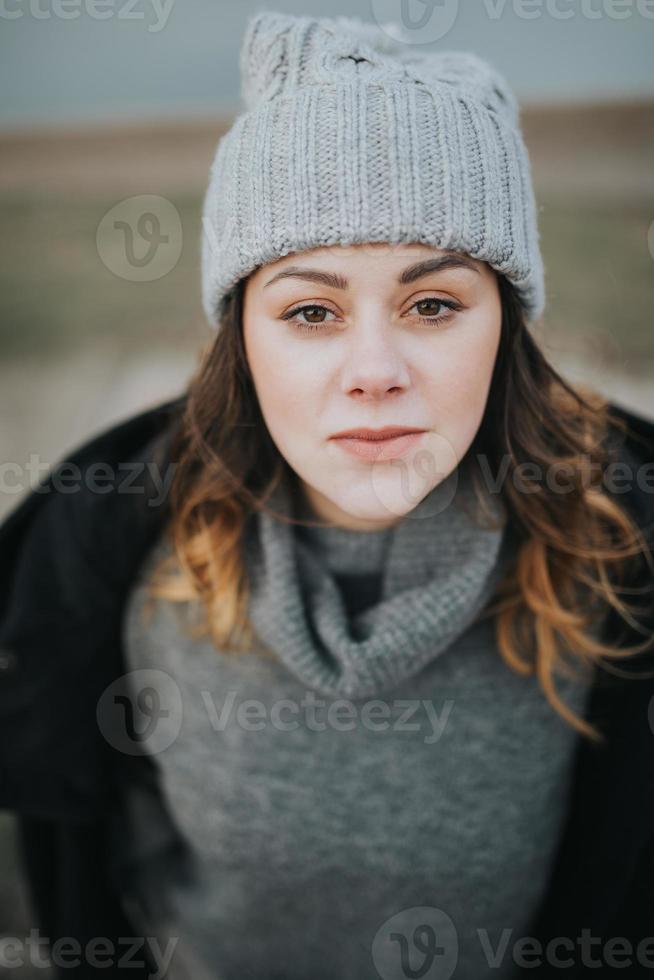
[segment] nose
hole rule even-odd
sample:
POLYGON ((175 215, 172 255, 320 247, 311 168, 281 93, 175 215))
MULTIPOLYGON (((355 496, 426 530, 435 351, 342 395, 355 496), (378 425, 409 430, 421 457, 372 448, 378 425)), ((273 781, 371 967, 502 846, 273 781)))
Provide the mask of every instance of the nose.
POLYGON ((352 327, 342 372, 342 388, 344 392, 360 400, 377 399, 387 394, 397 394, 408 387, 410 377, 407 364, 386 326, 359 325, 352 327))

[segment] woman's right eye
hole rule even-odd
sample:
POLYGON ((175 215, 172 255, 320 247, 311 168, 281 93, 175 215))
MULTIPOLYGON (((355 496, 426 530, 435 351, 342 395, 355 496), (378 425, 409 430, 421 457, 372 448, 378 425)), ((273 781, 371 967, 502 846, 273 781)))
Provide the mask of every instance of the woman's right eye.
POLYGON ((295 308, 284 315, 281 319, 288 321, 298 326, 298 328, 310 330, 320 329, 327 321, 325 318, 312 321, 310 320, 301 320, 299 315, 310 316, 328 314, 334 315, 332 311, 325 307, 319 304, 307 304, 295 308))

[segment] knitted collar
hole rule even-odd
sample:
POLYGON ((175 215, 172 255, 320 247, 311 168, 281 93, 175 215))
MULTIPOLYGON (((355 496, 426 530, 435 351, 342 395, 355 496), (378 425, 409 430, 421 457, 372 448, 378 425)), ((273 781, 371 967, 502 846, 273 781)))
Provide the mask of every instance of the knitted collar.
POLYGON ((371 532, 330 527, 301 530, 269 511, 296 518, 301 511, 290 479, 283 479, 270 497, 267 510, 256 511, 246 529, 244 555, 250 583, 249 617, 259 639, 304 685, 331 696, 364 697, 379 694, 412 675, 445 650, 470 625, 490 599, 503 573, 503 544, 507 543, 505 509, 499 495, 486 494, 490 513, 500 519, 498 528, 480 527, 471 516, 478 512, 471 482, 460 466, 436 487, 391 529, 371 532), (375 605, 349 616, 334 576, 339 571, 369 573, 377 569, 382 575, 380 599, 375 605))

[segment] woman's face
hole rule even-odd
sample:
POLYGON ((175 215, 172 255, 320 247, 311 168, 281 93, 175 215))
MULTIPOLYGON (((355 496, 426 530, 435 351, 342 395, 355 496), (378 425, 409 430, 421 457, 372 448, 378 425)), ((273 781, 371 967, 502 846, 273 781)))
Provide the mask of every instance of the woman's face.
POLYGON ((485 262, 423 244, 364 244, 324 247, 291 254, 255 270, 245 285, 243 320, 245 349, 262 413, 275 445, 299 478, 309 507, 321 518, 352 529, 375 530, 396 523, 457 467, 473 440, 483 417, 500 337, 501 305, 496 273, 485 262), (378 441, 335 438, 345 429, 380 429, 391 426, 423 430, 409 437, 378 441))

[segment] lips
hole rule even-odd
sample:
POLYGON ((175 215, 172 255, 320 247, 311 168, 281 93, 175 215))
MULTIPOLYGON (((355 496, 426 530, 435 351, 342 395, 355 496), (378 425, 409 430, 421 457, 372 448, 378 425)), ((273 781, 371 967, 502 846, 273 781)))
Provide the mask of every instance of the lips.
POLYGON ((360 428, 345 430, 335 434, 332 438, 336 439, 345 438, 350 438, 374 440, 380 440, 399 436, 411 433, 423 432, 426 430, 416 427, 406 426, 390 425, 378 429, 366 428, 360 428))
POLYGON ((384 432, 389 430, 380 430, 376 432, 368 430, 367 434, 359 436, 345 436, 341 435, 333 438, 334 443, 348 453, 373 462, 378 462, 398 458, 419 442, 426 430, 415 429, 411 430, 399 427, 389 427, 392 434, 380 436, 379 431, 384 432))

